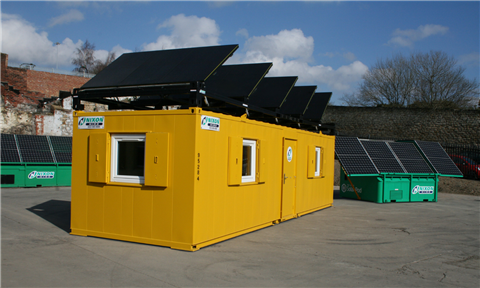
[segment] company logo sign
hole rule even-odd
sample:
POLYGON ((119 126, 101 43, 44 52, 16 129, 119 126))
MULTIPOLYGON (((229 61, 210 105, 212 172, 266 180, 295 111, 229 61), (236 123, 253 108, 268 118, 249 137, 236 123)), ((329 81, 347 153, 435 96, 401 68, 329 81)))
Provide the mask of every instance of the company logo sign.
POLYGON ((412 189, 411 193, 415 195, 416 194, 433 194, 434 192, 434 187, 432 186, 421 186, 417 185, 412 189))
POLYGON ((93 116, 89 116, 85 117, 79 117, 78 122, 78 129, 104 129, 105 125, 104 116, 99 116, 91 117, 93 116))
POLYGON ((287 158, 288 162, 291 162, 293 158, 293 151, 291 147, 288 147, 287 150, 287 158))
POLYGON ((28 174, 28 179, 53 179, 55 174, 55 172, 33 171, 28 174))
POLYGON ((202 115, 201 118, 201 128, 207 130, 216 131, 220 131, 220 120, 219 118, 202 115))
MULTIPOLYGON (((341 190, 343 193, 350 192, 354 192, 354 190, 352 186, 347 184, 342 184, 341 189, 341 190)), ((355 189, 359 194, 362 193, 362 188, 356 187, 355 188, 355 189)))

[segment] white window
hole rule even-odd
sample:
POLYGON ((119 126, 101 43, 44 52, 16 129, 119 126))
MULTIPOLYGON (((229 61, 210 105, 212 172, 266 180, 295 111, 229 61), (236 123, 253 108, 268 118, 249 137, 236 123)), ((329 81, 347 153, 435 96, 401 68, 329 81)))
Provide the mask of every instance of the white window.
POLYGON ((320 166, 321 160, 321 148, 319 147, 315 147, 315 177, 320 176, 320 172, 321 164, 320 166))
POLYGON ((111 181, 114 182, 137 183, 142 184, 144 183, 145 151, 145 134, 112 134, 111 140, 111 181))
POLYGON ((242 164, 242 183, 249 182, 255 182, 256 178, 256 141, 252 140, 248 140, 244 139, 243 141, 242 164))

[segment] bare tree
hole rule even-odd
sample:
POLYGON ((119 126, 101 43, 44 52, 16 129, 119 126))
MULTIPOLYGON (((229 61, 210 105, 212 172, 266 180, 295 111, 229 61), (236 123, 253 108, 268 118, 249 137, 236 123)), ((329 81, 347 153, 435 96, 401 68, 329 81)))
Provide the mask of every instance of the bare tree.
POLYGON ((441 108, 462 108, 467 107, 472 104, 472 100, 478 95, 478 90, 479 86, 478 82, 466 79, 463 75, 465 68, 457 65, 457 61, 452 57, 449 57, 446 53, 438 51, 432 51, 428 53, 419 53, 411 56, 412 70, 416 77, 416 85, 412 95, 413 101, 410 106, 422 107, 441 108))
POLYGON ((87 73, 91 73, 90 72, 95 64, 95 58, 94 56, 95 46, 92 42, 91 44, 87 39, 83 44, 81 47, 76 49, 76 56, 72 59, 72 64, 76 66, 73 71, 77 71, 78 72, 87 70, 87 73))
POLYGON ((87 39, 81 47, 76 49, 76 55, 72 61, 72 64, 75 65, 74 71, 80 72, 81 71, 85 71, 92 74, 97 74, 106 67, 117 58, 114 52, 109 52, 105 61, 100 60, 95 58, 94 54, 95 50, 95 44, 91 43, 87 39))
POLYGON ((113 52, 109 52, 105 61, 99 60, 95 60, 95 64, 93 65, 92 70, 90 73, 95 74, 97 74, 105 68, 116 59, 116 54, 113 52))
POLYGON ((428 53, 416 53, 408 57, 398 54, 391 59, 379 60, 363 77, 363 81, 356 93, 344 95, 342 99, 348 106, 374 106, 407 107, 452 108, 466 108, 472 106, 472 100, 479 96, 479 84, 476 80, 470 81, 463 76, 464 68, 457 65, 457 61, 443 52, 432 51, 428 53))

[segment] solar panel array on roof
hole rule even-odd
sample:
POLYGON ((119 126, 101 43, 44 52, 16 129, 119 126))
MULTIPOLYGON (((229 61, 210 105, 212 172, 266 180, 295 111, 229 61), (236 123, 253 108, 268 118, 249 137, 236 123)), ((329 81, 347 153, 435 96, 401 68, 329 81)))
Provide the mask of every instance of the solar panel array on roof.
POLYGON ((280 108, 280 113, 285 114, 299 116, 303 116, 304 113, 312 97, 315 92, 316 86, 296 86, 292 88, 292 89, 285 99, 280 108))
POLYGON ((26 135, 1 134, 1 148, 2 154, 1 163, 12 162, 20 163, 24 162, 29 163, 71 163, 72 147, 72 138, 65 136, 26 135))
POLYGON ((268 72, 272 65, 272 63, 261 63, 257 64, 226 65, 219 67, 208 79, 205 83, 205 87, 209 93, 216 93, 225 97, 238 98, 242 101, 247 98, 251 94, 262 79, 268 72))
POLYGON ((242 115, 246 113, 248 117, 262 121, 313 131, 321 130, 334 134, 334 124, 321 125, 321 118, 332 93, 313 96, 317 86, 302 86, 294 87, 298 77, 265 77, 273 63, 263 63, 228 65, 223 65, 228 58, 238 49, 238 45, 217 46, 128 53, 120 56, 102 71, 80 88, 73 89, 73 106, 74 110, 84 110, 83 100, 108 105, 108 109, 130 109, 141 110, 162 109, 166 106, 176 105, 180 109, 191 107, 202 107, 203 109, 233 115, 242 115), (122 101, 120 97, 136 97, 134 101, 122 101))
POLYGON ((419 141, 415 141, 416 144, 420 149, 436 171, 437 173, 445 175, 463 175, 461 171, 457 167, 445 151, 438 142, 419 141))
POLYGON ((332 93, 330 92, 326 92, 324 93, 315 93, 312 98, 303 116, 306 120, 307 119, 314 121, 321 121, 321 120, 329 102, 332 95, 332 93))
POLYGON ((347 174, 377 174, 379 173, 372 161, 366 152, 364 148, 360 142, 357 137, 336 137, 335 142, 335 151, 340 162, 342 166, 347 174))
POLYGON ((272 109, 276 109, 280 107, 287 95, 288 95, 298 79, 298 77, 265 77, 259 84, 256 89, 248 99, 248 104, 258 106, 263 108, 272 109))
POLYGON ((127 53, 123 54, 109 65, 97 75, 82 86, 83 88, 115 87, 179 83, 201 81, 205 81, 211 74, 231 56, 238 47, 238 45, 225 45, 221 46, 203 47, 142 52, 140 53, 127 53))
POLYGON ((20 157, 18 152, 14 135, 8 134, 1 134, 1 162, 21 162, 20 157))

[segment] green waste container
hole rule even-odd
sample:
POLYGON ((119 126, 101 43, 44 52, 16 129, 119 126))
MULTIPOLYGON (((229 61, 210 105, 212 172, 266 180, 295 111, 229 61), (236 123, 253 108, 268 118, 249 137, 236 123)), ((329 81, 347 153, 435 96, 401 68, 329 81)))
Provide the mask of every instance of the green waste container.
POLYGON ((38 187, 61 186, 71 186, 71 164, 69 163, 62 164, 52 163, 1 163, 1 188, 16 187, 38 187))
POLYGON ((400 202, 425 202, 429 201, 433 202, 437 202, 438 184, 438 175, 434 174, 388 173, 384 173, 377 175, 349 175, 350 181, 349 181, 342 168, 341 170, 340 195, 343 198, 357 199, 379 203, 400 202), (355 186, 355 191, 350 182, 355 186))
POLYGON ((25 165, 17 163, 1 163, 1 188, 16 187, 25 187, 25 165))

